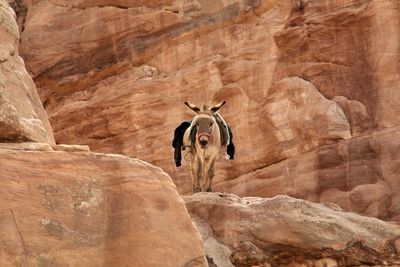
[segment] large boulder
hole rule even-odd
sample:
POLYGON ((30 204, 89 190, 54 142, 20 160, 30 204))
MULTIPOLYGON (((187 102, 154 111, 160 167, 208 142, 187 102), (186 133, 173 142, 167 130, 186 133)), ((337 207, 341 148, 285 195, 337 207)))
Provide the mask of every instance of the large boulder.
POLYGON ((188 209, 203 237, 205 250, 210 261, 217 266, 312 266, 358 266, 373 265, 398 266, 400 262, 400 228, 399 224, 385 222, 377 219, 341 211, 335 204, 318 204, 281 195, 269 199, 249 197, 241 198, 231 194, 217 193, 199 193, 184 197, 188 209))
POLYGON ((79 147, 58 146, 56 152, 49 146, 37 144, 0 144, 0 261, 2 266, 177 266, 207 266, 200 237, 188 214, 184 203, 170 177, 160 169, 145 162, 120 155, 111 155, 91 153, 79 147))

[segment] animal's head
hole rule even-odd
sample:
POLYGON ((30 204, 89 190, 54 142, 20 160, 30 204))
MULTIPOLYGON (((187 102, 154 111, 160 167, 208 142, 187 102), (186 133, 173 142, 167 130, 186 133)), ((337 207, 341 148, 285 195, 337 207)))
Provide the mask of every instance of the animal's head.
POLYGON ((192 139, 198 140, 200 145, 203 149, 207 148, 211 140, 215 130, 219 130, 214 114, 220 110, 226 103, 226 101, 224 101, 212 107, 204 105, 200 108, 190 103, 186 102, 185 101, 185 105, 190 109, 198 115, 193 119, 192 124, 192 131, 196 131, 196 136, 192 139))

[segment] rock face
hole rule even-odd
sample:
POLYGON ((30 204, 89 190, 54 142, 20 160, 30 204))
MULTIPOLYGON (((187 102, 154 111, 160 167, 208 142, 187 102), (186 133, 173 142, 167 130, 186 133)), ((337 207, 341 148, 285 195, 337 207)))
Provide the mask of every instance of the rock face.
POLYGON ((398 94, 394 89, 397 83, 397 45, 382 46, 383 36, 394 36, 398 31, 398 5, 391 1, 257 1, 245 0, 145 1, 103 0, 77 1, 55 0, 47 1, 7 0, 16 11, 22 36, 20 49, 38 86, 58 143, 69 143, 74 145, 55 145, 50 127, 34 86, 17 54, 18 30, 10 8, 0 0, 1 35, 0 64, 0 145, 0 260, 2 266, 208 266, 228 267, 237 266, 398 266, 400 262, 400 225, 343 211, 348 210, 385 219, 400 219, 399 168, 398 94), (182 121, 190 118, 190 113, 178 104, 187 99, 198 104, 228 100, 229 104, 222 113, 234 129, 234 139, 238 149, 235 162, 221 161, 214 187, 241 195, 274 196, 283 193, 325 204, 317 204, 287 196, 278 196, 268 199, 220 193, 203 193, 185 197, 186 206, 168 174, 149 163, 121 155, 92 153, 87 145, 100 152, 114 152, 142 158, 165 168, 173 177, 181 192, 188 192, 188 169, 174 170, 170 144, 174 128, 182 121), (381 25, 381 18, 390 18, 391 22, 381 25))
POLYGON ((364 105, 369 116, 370 125, 363 125, 363 121, 353 121, 353 127, 361 128, 364 134, 376 129, 396 126, 400 123, 397 115, 399 111, 399 107, 396 102, 400 96, 394 89, 400 81, 397 74, 399 72, 397 56, 399 52, 398 47, 399 18, 398 6, 395 2, 383 0, 379 1, 342 1, 301 1, 303 6, 292 11, 283 28, 275 34, 274 38, 279 50, 279 62, 274 74, 276 80, 289 76, 298 76, 308 80, 318 88, 322 94, 329 98, 342 95, 352 101, 357 101, 364 105), (392 42, 387 42, 385 38, 390 38, 392 42), (382 19, 389 22, 383 24, 382 19))
MULTIPOLYGON (((227 81, 228 88, 221 88, 221 75, 219 70, 228 67, 224 54, 215 55, 216 49, 222 53, 228 44, 230 34, 223 25, 252 7, 242 2, 228 1, 224 4, 214 4, 214 8, 197 8, 199 12, 205 12, 197 19, 192 18, 193 6, 189 8, 184 4, 154 1, 135 3, 127 1, 117 6, 113 5, 106 1, 92 1, 73 5, 70 1, 42 1, 31 3, 22 35, 21 51, 39 88, 39 92, 48 113, 58 142, 63 143, 89 145, 94 151, 120 153, 140 158, 162 167, 173 177, 181 192, 187 192, 191 184, 188 178, 188 167, 177 170, 173 167, 172 150, 170 145, 174 128, 183 120, 190 119, 191 113, 185 109, 184 100, 211 102, 225 96, 208 97, 216 94, 221 89, 236 92, 236 96, 240 98, 240 87, 227 81), (217 40, 221 37, 218 44, 209 43, 209 38, 217 40), (69 27, 72 18, 76 27, 69 27), (213 86, 203 92, 209 83, 213 86)), ((203 1, 202 7, 210 6, 212 1, 203 1)), ((245 33, 246 28, 237 29, 237 34, 245 33)), ((231 102, 231 110, 235 107, 235 103, 231 102)), ((247 135, 245 130, 241 135, 247 135)), ((243 65, 242 70, 248 67, 243 65)))
POLYGON ((59 146, 56 151, 38 144, 0 145, 0 198, 0 261, 2 266, 159 266, 201 266, 207 266, 200 237, 189 216, 182 199, 177 193, 176 188, 169 176, 158 168, 139 160, 131 159, 121 155, 111 155, 82 152, 82 148, 64 146, 63 152, 59 146))
POLYGON ((0 28, 0 121, 0 142, 14 142, 27 141, 46 142, 54 145, 54 137, 45 111, 37 94, 34 82, 25 69, 23 60, 19 57, 18 52, 19 36, 18 27, 15 21, 15 14, 5 1, 0 1, 0 19, 1 23, 0 28))
POLYGON ((269 147, 279 146, 281 150, 275 148, 276 157, 283 158, 288 158, 313 149, 319 146, 335 142, 339 140, 347 139, 351 138, 350 127, 349 122, 340 106, 335 101, 326 99, 311 83, 299 78, 292 77, 283 79, 274 85, 270 90, 268 95, 259 112, 263 115, 260 119, 262 124, 269 125, 274 125, 279 131, 270 133, 271 142, 268 143, 269 147))
POLYGON ((215 184, 214 189, 218 191, 228 188, 230 192, 243 196, 253 195, 270 197, 283 193, 297 198, 306 199, 316 202, 332 202, 340 205, 343 209, 355 211, 361 214, 387 219, 398 220, 400 211, 399 207, 400 199, 397 190, 400 186, 398 178, 399 168, 400 129, 396 127, 377 132, 366 136, 349 139, 344 142, 321 146, 309 152, 294 156, 282 161, 239 176, 234 179, 215 184))
POLYGON ((400 250, 396 245, 400 239, 400 226, 375 219, 341 211, 337 207, 318 204, 296 199, 286 196, 278 196, 268 199, 250 197, 242 198, 230 194, 214 193, 199 193, 184 197, 188 209, 197 226, 202 234, 208 259, 218 266, 364 266, 384 265, 389 266, 398 266, 400 262, 400 250))
MULTIPOLYGON (((24 63, 17 53, 19 39, 18 30, 13 11, 4 1, 0 0, 0 205, 0 266, 184 266, 188 267, 207 266, 200 236, 188 214, 184 203, 170 177, 160 169, 148 163, 120 155, 112 155, 91 153, 86 145, 55 145, 53 133, 31 77, 24 68, 24 63)), ((11 1, 18 6, 24 1, 11 1)))
POLYGON ((181 121, 191 119, 191 114, 182 103, 188 100, 197 104, 229 101, 221 113, 232 127, 237 151, 234 161, 219 160, 215 179, 216 189, 245 196, 269 197, 278 194, 287 194, 315 201, 334 201, 345 209, 386 219, 396 219, 399 215, 399 185, 396 181, 397 141, 389 135, 397 135, 400 115, 399 102, 399 5, 392 0, 314 1, 309 0, 211 1, 112 1, 102 0, 80 1, 53 0, 49 1, 25 1, 28 11, 24 20, 20 50, 38 87, 39 94, 49 115, 57 142, 88 145, 96 152, 119 153, 140 158, 163 168, 173 179, 181 193, 190 193, 189 162, 177 170, 173 165, 171 142, 173 130, 181 121))

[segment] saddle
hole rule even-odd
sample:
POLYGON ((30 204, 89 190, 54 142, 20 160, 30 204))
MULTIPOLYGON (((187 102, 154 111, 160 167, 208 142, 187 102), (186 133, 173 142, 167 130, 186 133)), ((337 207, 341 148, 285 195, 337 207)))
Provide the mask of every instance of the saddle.
MULTIPOLYGON (((216 120, 220 130, 221 140, 221 145, 227 145, 227 153, 230 160, 234 159, 235 147, 233 143, 233 138, 231 129, 224 120, 218 113, 215 113, 214 116, 216 120)), ((174 131, 174 137, 172 142, 172 146, 174 149, 174 157, 175 163, 177 167, 181 166, 181 159, 182 161, 181 152, 183 144, 183 139, 185 131, 190 127, 192 121, 185 121, 180 124, 174 131)), ((193 138, 195 138, 195 133, 191 133, 192 142, 194 142, 193 138)))

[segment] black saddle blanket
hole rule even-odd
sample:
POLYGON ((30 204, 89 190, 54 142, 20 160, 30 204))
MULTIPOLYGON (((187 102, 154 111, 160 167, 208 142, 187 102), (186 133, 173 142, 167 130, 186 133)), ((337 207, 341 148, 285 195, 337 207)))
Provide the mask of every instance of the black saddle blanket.
MULTIPOLYGON (((191 123, 191 121, 186 121, 184 122, 183 122, 175 129, 172 144, 173 149, 174 147, 174 157, 175 163, 177 167, 181 166, 181 152, 183 144, 183 139, 185 131, 190 127, 191 123)), ((229 157, 229 159, 234 159, 235 149, 235 147, 233 143, 233 138, 231 129, 227 124, 226 126, 219 123, 220 130, 223 137, 223 145, 228 144, 227 147, 227 153, 229 157), (227 141, 224 140, 226 140, 225 136, 229 136, 227 141), (226 132, 228 132, 228 135, 226 135, 226 132)))

